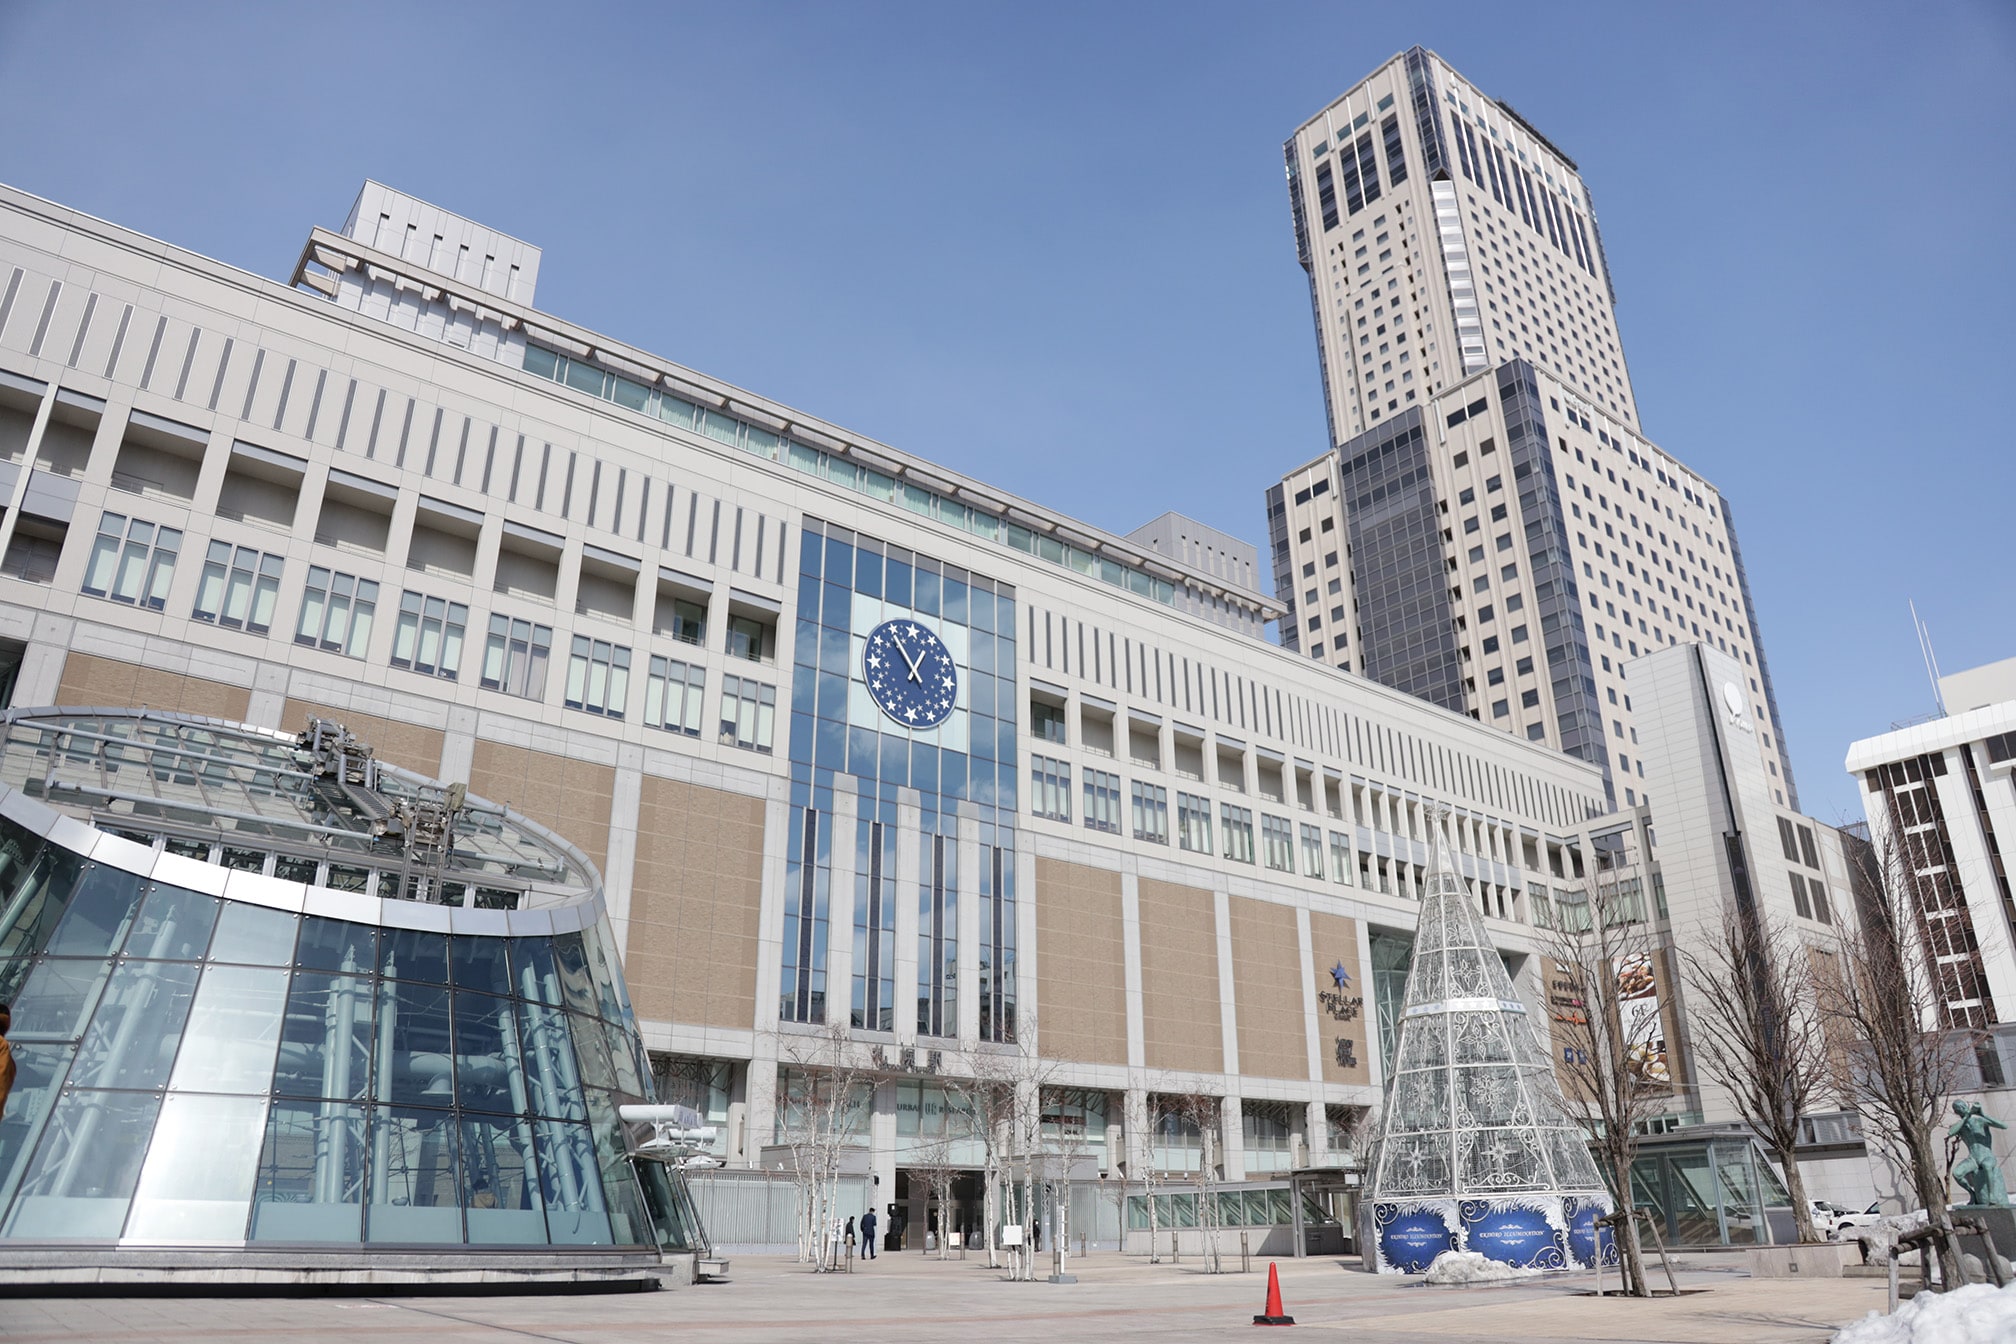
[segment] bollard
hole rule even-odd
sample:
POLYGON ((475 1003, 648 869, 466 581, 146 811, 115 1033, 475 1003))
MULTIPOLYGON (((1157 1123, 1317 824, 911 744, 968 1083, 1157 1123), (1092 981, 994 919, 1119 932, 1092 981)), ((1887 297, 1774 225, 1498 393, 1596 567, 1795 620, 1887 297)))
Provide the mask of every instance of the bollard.
POLYGON ((1242 1266, 1241 1273, 1251 1272, 1249 1241, 1249 1233, 1243 1229, 1240 1234, 1240 1246, 1242 1266))
POLYGON ((1171 1234, 1171 1262, 1180 1264, 1180 1242, 1178 1233, 1172 1229, 1171 1234))
POLYGON ((1079 1234, 1080 1246, 1080 1259, 1085 1258, 1087 1251, 1087 1235, 1082 1232, 1079 1234))

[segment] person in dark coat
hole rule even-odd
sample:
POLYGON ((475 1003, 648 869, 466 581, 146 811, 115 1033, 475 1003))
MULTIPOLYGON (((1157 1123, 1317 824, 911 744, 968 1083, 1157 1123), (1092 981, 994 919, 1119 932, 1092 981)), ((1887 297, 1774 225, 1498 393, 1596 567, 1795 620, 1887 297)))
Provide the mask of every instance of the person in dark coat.
POLYGON ((876 1259, 876 1242, 875 1235, 877 1223, 877 1216, 871 1207, 860 1217, 863 1250, 862 1259, 876 1259))

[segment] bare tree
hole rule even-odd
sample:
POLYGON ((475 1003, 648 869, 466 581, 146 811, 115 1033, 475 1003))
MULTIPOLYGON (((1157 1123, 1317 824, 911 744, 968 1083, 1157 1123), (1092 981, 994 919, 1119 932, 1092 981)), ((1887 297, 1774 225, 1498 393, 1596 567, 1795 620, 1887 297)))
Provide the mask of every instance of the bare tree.
POLYGON ((939 1259, 946 1259, 950 1217, 953 1207, 953 1188, 960 1170, 955 1160, 955 1146, 959 1137, 949 1127, 951 1118, 948 1114, 948 1130, 944 1135, 912 1148, 908 1164, 911 1181, 922 1183, 936 1203, 938 1211, 937 1246, 939 1259))
POLYGON ((1151 1264, 1159 1264, 1159 1210, 1157 1202, 1157 1189, 1161 1180, 1161 1173, 1156 1161, 1156 1149, 1161 1117, 1152 1097, 1141 1093, 1141 1103, 1136 1107, 1130 1096, 1128 1113, 1125 1120, 1125 1133, 1134 1137, 1130 1146, 1139 1156, 1138 1164, 1130 1158, 1128 1169, 1130 1175, 1138 1175, 1142 1184, 1151 1264))
MULTIPOLYGON (((1553 965, 1549 998, 1567 1000, 1567 1011, 1556 1011, 1551 1025, 1565 1101, 1589 1136, 1620 1211, 1633 1205, 1631 1174, 1639 1143, 1639 1125, 1672 1090, 1665 1063, 1655 1047, 1662 1031, 1656 1017, 1627 1017, 1620 1009, 1620 991, 1635 991, 1638 976, 1650 976, 1652 946, 1638 887, 1599 877, 1592 884, 1584 918, 1576 916, 1577 903, 1558 903, 1556 925, 1542 944, 1553 965)), ((1649 1295, 1635 1218, 1619 1224, 1619 1250, 1628 1294, 1649 1295)))
POLYGON ((1829 1070, 1827 1035, 1823 1029, 1813 963, 1800 939, 1753 906, 1746 911, 1732 904, 1724 910, 1719 936, 1683 956, 1688 984, 1694 996, 1694 1049, 1702 1070, 1727 1090, 1738 1112, 1775 1154, 1783 1170, 1800 1243, 1819 1242, 1796 1154, 1800 1118, 1826 1082, 1829 1070))
POLYGON ((870 1106, 873 1075, 842 1027, 830 1026, 815 1032, 779 1033, 779 1055, 788 1067, 781 1103, 781 1124, 797 1194, 799 1259, 827 1270, 831 1265, 832 1229, 840 1222, 839 1181, 847 1150, 861 1146, 863 1120, 870 1106))
POLYGON ((1036 1015, 1025 1012, 1018 1023, 1018 1042, 1010 1049, 978 1051, 971 1056, 972 1073, 969 1077, 945 1079, 948 1093, 957 1097, 970 1115, 975 1135, 982 1143, 986 1240, 990 1266, 998 1266, 996 1230, 1009 1221, 1022 1228, 1022 1243, 1012 1268, 1015 1278, 1031 1278, 1034 1264, 1029 1254, 1029 1235, 1034 1209, 1034 1181, 1038 1178, 1042 1149, 1040 1096, 1043 1087, 1058 1066, 1036 1055, 1036 1015), (1000 1201, 1004 1193, 1008 1196, 1005 1218, 1000 1201))
POLYGON ((974 1055, 971 1076, 946 1078, 947 1094, 956 1098, 968 1117, 982 1149, 983 1214, 985 1245, 989 1267, 999 1267, 997 1233, 1004 1221, 1000 1198, 1005 1183, 1014 1128, 1015 1088, 1012 1065, 1001 1055, 989 1052, 974 1055))
POLYGON ((1948 1211, 1948 1174, 1936 1135, 1946 1102, 1967 1080, 1967 1061, 1980 1035, 1948 1006, 1952 998, 1941 972, 1959 976, 1963 969, 1942 967, 1920 909, 1927 904, 1941 909, 1945 878, 1917 878, 1895 844, 1886 837, 1881 850, 1851 838, 1847 850, 1858 915, 1857 927, 1841 934, 1839 968, 1821 987, 1822 1011, 1852 1043, 1847 1052, 1845 1088, 1865 1117, 1865 1129, 1895 1169, 1906 1175, 1934 1230, 1943 1283, 1950 1288, 1966 1282, 1948 1211))
POLYGON ((1165 1114, 1173 1115, 1187 1128, 1194 1128, 1198 1133, 1200 1162, 1198 1174, 1198 1226, 1203 1235, 1206 1271, 1213 1274, 1222 1272, 1220 1238, 1222 1214, 1217 1196, 1222 1147, 1224 1100, 1194 1083, 1181 1091, 1162 1094, 1161 1103, 1165 1114))

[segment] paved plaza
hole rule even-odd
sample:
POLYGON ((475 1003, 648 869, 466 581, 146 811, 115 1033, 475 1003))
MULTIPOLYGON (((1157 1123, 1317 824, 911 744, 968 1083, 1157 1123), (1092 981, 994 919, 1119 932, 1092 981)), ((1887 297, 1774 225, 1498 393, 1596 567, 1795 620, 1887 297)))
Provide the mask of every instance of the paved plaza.
MULTIPOLYGON (((569 1344, 626 1344, 630 1341, 919 1341, 1200 1340, 1245 1335, 1265 1293, 1264 1261, 1249 1275, 1205 1276, 1193 1266, 1153 1266, 1108 1254, 1073 1263, 1076 1285, 1008 1282, 979 1262, 938 1261, 915 1254, 886 1256, 850 1275, 815 1275, 784 1259, 747 1257, 735 1261, 733 1281, 649 1294, 514 1297, 132 1298, 0 1300, 0 1340, 7 1344, 288 1341, 352 1341, 362 1332, 376 1344, 553 1341, 569 1344)), ((1369 1341, 1532 1341, 1645 1341, 1649 1344, 1820 1344, 1838 1326, 1884 1305, 1881 1279, 1752 1280, 1735 1257, 1694 1257, 1680 1275, 1685 1297, 1648 1302, 1588 1298, 1588 1275, 1511 1288, 1433 1289, 1413 1280, 1365 1275, 1350 1261, 1281 1262, 1285 1306, 1303 1331, 1369 1341)))

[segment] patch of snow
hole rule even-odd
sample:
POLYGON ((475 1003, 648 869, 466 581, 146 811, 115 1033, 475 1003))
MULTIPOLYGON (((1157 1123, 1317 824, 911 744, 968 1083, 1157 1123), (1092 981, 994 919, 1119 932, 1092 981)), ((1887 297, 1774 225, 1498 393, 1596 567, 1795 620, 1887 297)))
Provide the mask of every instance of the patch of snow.
MULTIPOLYGON (((1929 1220, 1923 1212, 1886 1217, 1843 1233, 1841 1239, 1859 1241, 1867 1248, 1868 1264, 1885 1265, 1896 1251, 1898 1238, 1925 1229, 1929 1220)), ((1906 1252, 1912 1259, 1899 1259, 1900 1264, 1916 1264, 1915 1252, 1906 1252)))
POLYGON ((1540 1275, 1545 1271, 1508 1265, 1477 1252, 1450 1250, 1438 1255, 1425 1273, 1425 1281, 1430 1284, 1463 1286, 1503 1282, 1540 1275))
POLYGON ((1843 1328, 1833 1336, 1832 1344, 2005 1344, 2016 1337, 2016 1283, 1999 1290, 1986 1284, 1971 1284, 1949 1293, 1919 1293, 1888 1317, 1872 1312, 1863 1320, 1843 1328))

